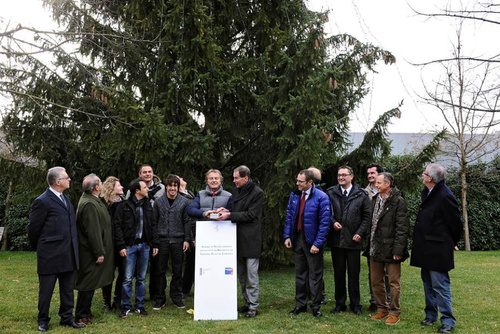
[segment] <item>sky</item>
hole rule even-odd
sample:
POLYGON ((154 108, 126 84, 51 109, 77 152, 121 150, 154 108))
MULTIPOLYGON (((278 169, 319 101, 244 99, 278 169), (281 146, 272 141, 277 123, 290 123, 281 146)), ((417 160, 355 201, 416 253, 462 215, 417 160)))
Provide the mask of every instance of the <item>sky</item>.
MULTIPOLYGON (((329 11, 329 20, 324 28, 327 34, 347 33, 361 40, 390 51, 396 58, 396 63, 392 65, 380 64, 376 66, 377 73, 368 75, 370 92, 365 98, 358 109, 353 111, 351 117, 351 131, 362 132, 369 130, 380 114, 397 106, 403 100, 401 119, 394 119, 389 128, 389 132, 428 132, 440 130, 445 126, 442 116, 438 110, 425 104, 419 96, 423 96, 423 81, 429 87, 433 87, 435 81, 439 79, 439 74, 431 71, 423 71, 413 64, 450 56, 456 33, 456 23, 452 20, 443 18, 439 19, 435 18, 429 19, 415 14, 411 7, 424 12, 434 12, 450 3, 455 3, 459 0, 386 0, 382 1, 366 0, 306 0, 308 8, 317 11, 329 11)), ((51 21, 49 12, 42 7, 41 0, 24 0, 20 1, 3 1, 0 16, 4 27, 8 22, 11 27, 18 23, 39 28, 55 28, 55 24, 51 21)), ((472 55, 488 55, 500 51, 500 27, 478 23, 466 25, 463 44, 472 55)), ((476 1, 463 0, 464 6, 469 6, 476 1)))

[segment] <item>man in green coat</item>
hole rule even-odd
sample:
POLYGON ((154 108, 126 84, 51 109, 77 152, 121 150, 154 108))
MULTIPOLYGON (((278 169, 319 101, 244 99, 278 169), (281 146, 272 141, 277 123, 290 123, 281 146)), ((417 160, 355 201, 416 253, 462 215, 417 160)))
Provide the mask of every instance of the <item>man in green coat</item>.
POLYGON ((92 318, 91 305, 95 289, 101 288, 111 283, 113 279, 114 264, 113 261, 113 244, 111 218, 106 206, 99 197, 102 185, 100 178, 94 174, 89 174, 83 179, 82 186, 84 192, 81 197, 78 204, 76 215, 79 243, 79 254, 80 266, 76 286, 78 293, 75 315, 75 319, 87 324, 92 322, 92 318))

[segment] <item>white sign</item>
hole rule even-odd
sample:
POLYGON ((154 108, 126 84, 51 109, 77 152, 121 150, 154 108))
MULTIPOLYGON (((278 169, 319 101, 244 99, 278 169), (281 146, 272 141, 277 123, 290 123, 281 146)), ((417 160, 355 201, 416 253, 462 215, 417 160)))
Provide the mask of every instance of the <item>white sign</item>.
POLYGON ((196 228, 195 278, 194 304, 194 320, 237 320, 238 316, 237 309, 237 275, 236 244, 236 225, 228 221, 196 221, 196 228))

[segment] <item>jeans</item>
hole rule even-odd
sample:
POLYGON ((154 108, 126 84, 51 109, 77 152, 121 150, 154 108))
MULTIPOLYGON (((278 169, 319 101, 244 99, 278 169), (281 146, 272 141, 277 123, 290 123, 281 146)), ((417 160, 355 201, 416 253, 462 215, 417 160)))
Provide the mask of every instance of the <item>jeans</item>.
POLYGON ((240 284, 245 302, 249 309, 257 310, 259 306, 259 276, 258 272, 259 266, 259 258, 248 258, 238 257, 237 262, 238 268, 237 268, 240 284))
POLYGON ((441 323, 448 326, 455 327, 456 320, 452 313, 452 305, 451 286, 448 272, 440 272, 421 269, 421 276, 423 283, 425 295, 425 302, 426 304, 425 309, 426 319, 432 321, 436 321, 438 317, 438 311, 441 311, 441 323))
POLYGON ((125 273, 122 290, 122 308, 130 310, 132 307, 131 301, 132 291, 132 281, 135 273, 136 282, 135 287, 135 307, 136 309, 144 307, 145 293, 145 282, 148 265, 150 247, 145 242, 127 247, 127 255, 125 259, 125 273))

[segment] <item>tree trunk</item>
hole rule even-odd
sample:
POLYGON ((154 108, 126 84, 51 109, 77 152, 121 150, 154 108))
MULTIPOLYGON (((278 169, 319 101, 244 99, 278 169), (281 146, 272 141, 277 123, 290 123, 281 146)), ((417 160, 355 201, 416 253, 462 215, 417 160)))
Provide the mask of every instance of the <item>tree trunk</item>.
POLYGON ((466 166, 462 166, 460 170, 461 184, 461 199, 462 215, 463 221, 464 235, 465 251, 471 251, 470 239, 469 234, 468 218, 467 203, 467 188, 468 186, 466 178, 467 170, 466 166))

